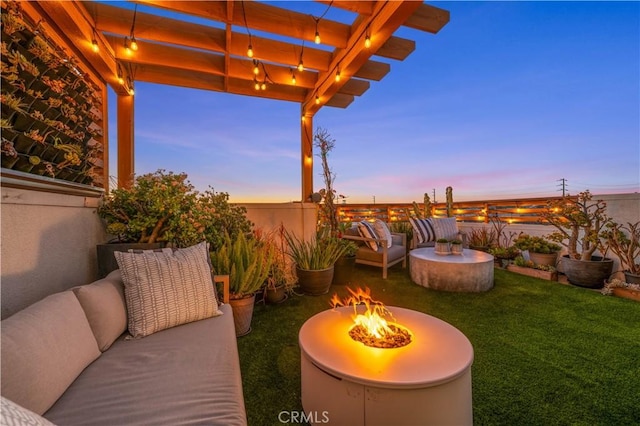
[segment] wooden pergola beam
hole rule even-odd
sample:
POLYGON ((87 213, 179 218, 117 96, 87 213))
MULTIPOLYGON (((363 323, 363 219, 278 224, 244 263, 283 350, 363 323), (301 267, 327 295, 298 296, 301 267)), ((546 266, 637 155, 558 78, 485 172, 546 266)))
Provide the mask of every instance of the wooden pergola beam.
POLYGON ((422 4, 420 2, 381 2, 377 3, 372 15, 356 24, 348 44, 348 48, 337 52, 330 66, 330 71, 319 73, 317 88, 307 97, 301 109, 307 114, 312 116, 321 108, 322 104, 315 104, 315 95, 324 100, 332 98, 348 80, 352 77, 356 70, 360 69, 373 53, 388 40, 396 29, 422 4), (371 46, 368 50, 364 45, 364 37, 367 32, 371 33, 371 46), (343 78, 339 81, 335 81, 334 77, 338 70, 343 78))

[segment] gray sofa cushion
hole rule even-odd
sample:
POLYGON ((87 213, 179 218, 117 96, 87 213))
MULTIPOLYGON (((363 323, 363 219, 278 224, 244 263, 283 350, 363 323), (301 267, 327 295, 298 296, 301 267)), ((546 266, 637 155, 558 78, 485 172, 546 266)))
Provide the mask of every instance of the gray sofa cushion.
POLYGON ((100 356, 100 351, 84 312, 76 296, 70 290, 51 295, 6 319, 1 322, 1 354, 2 396, 38 414, 42 414, 49 409, 83 370, 93 361, 100 356))
POLYGON ((73 288, 76 295, 86 315, 99 347, 101 351, 105 351, 127 328, 127 313, 122 280, 120 270, 114 270, 103 279, 90 284, 73 288))
POLYGON ((142 339, 126 340, 122 337, 114 342, 110 349, 86 369, 47 413, 44 417, 59 425, 164 425, 187 424, 226 425, 246 425, 246 419, 232 310, 229 305, 222 305, 221 309, 224 315, 194 322, 157 332, 142 339))

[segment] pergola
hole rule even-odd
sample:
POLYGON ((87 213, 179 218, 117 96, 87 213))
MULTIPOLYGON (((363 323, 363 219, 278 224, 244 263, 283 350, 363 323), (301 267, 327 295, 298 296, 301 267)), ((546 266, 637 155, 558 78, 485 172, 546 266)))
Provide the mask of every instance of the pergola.
POLYGON ((379 81, 391 70, 388 63, 372 60, 372 56, 402 61, 415 49, 415 41, 392 35, 399 27, 404 26, 436 34, 449 20, 449 12, 417 1, 318 1, 329 7, 347 10, 356 14, 352 22, 338 22, 255 1, 170 1, 140 0, 132 3, 151 7, 142 11, 96 2, 39 2, 39 6, 51 17, 95 70, 117 93, 118 149, 118 186, 127 186, 134 174, 134 113, 133 88, 136 81, 171 85, 295 102, 301 104, 301 135, 302 201, 310 200, 313 190, 312 172, 313 166, 312 139, 314 114, 324 106, 345 108, 368 89, 371 81, 379 81), (212 21, 210 26, 174 17, 186 15, 212 21), (314 41, 320 41, 324 48, 317 48, 314 41), (175 12, 167 16, 163 11, 175 12))

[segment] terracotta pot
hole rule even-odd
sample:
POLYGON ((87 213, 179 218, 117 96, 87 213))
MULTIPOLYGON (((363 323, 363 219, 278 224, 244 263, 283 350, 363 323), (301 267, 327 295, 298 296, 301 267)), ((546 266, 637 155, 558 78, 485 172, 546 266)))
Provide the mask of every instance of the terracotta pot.
POLYGON ((296 268, 296 272, 301 290, 306 294, 311 295, 320 295, 328 293, 330 287, 332 282, 334 271, 334 265, 329 268, 321 270, 307 270, 296 268))
POLYGON ((577 286, 589 288, 602 288, 606 280, 608 280, 613 270, 613 260, 596 256, 592 256, 591 261, 571 259, 567 254, 562 257, 562 264, 565 275, 570 283, 577 286))
POLYGON ((274 289, 267 288, 265 292, 265 302, 272 304, 277 304, 283 302, 287 296, 285 288, 282 284, 274 289))
POLYGON ((253 295, 238 299, 230 299, 229 303, 232 308, 233 314, 234 324, 236 332, 236 337, 247 335, 251 330, 251 324, 255 301, 255 293, 253 295))
POLYGON ((557 261, 558 253, 539 253, 529 252, 530 260, 534 262, 534 264, 539 265, 546 265, 555 266, 557 261))

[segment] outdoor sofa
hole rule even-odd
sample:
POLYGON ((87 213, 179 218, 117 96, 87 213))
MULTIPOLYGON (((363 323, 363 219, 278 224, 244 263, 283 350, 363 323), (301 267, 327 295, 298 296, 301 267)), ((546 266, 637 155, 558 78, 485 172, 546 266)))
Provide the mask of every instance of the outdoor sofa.
MULTIPOLYGON (((131 279, 131 270, 115 270, 102 280, 51 295, 2 321, 2 348, 1 382, 3 424, 33 416, 37 421, 44 422, 38 415, 57 425, 169 425, 192 424, 223 425, 247 425, 237 347, 231 306, 217 301, 210 272, 203 257, 199 255, 196 269, 192 263, 177 271, 168 271, 175 279, 174 283, 192 279, 194 286, 181 288, 164 285, 176 293, 182 291, 188 303, 197 300, 189 309, 204 318, 161 329, 163 320, 170 316, 175 307, 160 306, 158 317, 140 325, 139 318, 132 318, 132 310, 139 310, 140 306, 130 306, 130 295, 123 290, 123 279, 131 279), (207 299, 211 301, 210 293, 214 295, 214 305, 200 302, 207 299), (136 336, 142 332, 143 337, 132 338, 132 327, 136 336), (191 276, 185 278, 184 270, 191 276)), ((163 295, 151 293, 143 294, 148 300, 161 299, 163 295)), ((228 277, 223 277, 226 287, 224 299, 228 299, 228 277)), ((182 309, 182 320, 192 319, 182 309)), ((168 279, 166 270, 162 279, 168 279)))

